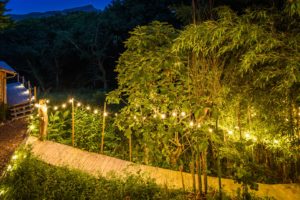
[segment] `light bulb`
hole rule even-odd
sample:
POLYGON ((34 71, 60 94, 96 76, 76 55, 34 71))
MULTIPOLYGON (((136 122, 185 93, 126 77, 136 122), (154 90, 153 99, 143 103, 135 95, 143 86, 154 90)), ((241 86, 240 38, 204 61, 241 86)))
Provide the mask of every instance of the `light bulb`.
POLYGON ((166 115, 165 114, 161 114, 161 119, 165 119, 166 117, 166 115))
POLYGON ((62 108, 66 108, 66 104, 62 104, 62 108))
POLYGON ((172 112, 172 116, 175 117, 177 116, 177 113, 176 112, 172 112))
POLYGON ((87 106, 86 109, 89 110, 91 109, 90 106, 87 106))
POLYGON ((54 106, 54 110, 57 110, 59 108, 56 106, 54 106))
POLYGON ((104 117, 108 116, 108 114, 109 113, 105 112, 103 113, 104 117))
POLYGON ((248 140, 250 138, 250 134, 251 133, 247 132, 246 131, 245 136, 248 140))
POLYGON ((81 103, 79 101, 77 104, 77 107, 80 107, 81 105, 81 103))
POLYGON ((233 131, 232 130, 228 130, 228 134, 231 135, 233 134, 233 131))
POLYGON ((185 112, 181 112, 181 116, 183 117, 187 114, 185 112))
POLYGON ((69 103, 73 103, 74 99, 72 97, 69 101, 69 103))
POLYGON ((211 133, 214 131, 212 130, 214 129, 210 128, 207 130, 211 133))
POLYGON ((188 124, 192 127, 194 126, 194 122, 192 121, 188 124))
POLYGON ((96 108, 94 111, 94 114, 97 114, 98 112, 98 110, 96 108))

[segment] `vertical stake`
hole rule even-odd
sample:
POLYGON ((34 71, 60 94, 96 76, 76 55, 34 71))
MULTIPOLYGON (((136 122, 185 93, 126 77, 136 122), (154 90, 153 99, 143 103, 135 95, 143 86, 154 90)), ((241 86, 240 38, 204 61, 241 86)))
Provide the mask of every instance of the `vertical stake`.
POLYGON ((37 88, 38 87, 34 86, 34 99, 36 103, 37 101, 37 88))
POLYGON ((106 101, 105 99, 104 105, 103 116, 102 127, 101 142, 101 150, 100 150, 103 155, 104 140, 105 129, 105 125, 106 111, 106 101))
POLYGON ((75 113, 74 104, 74 100, 72 97, 71 101, 72 107, 72 146, 76 145, 75 144, 75 113))
POLYGON ((132 138, 130 134, 129 139, 129 160, 131 163, 132 159, 132 138))

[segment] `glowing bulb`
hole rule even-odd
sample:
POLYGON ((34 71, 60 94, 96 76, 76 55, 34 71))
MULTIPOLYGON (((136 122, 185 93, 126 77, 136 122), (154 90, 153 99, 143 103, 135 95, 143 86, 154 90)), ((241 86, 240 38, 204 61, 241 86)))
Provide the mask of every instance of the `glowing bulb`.
POLYGON ((251 133, 247 132, 245 134, 246 139, 249 139, 250 138, 250 134, 251 133))
POLYGON ((118 116, 118 113, 113 114, 116 116, 118 116))
POLYGON ((31 114, 30 117, 30 119, 33 119, 34 118, 31 114))
POLYGON ((256 142, 257 140, 257 138, 255 137, 253 137, 253 141, 256 142))
POLYGON ((133 117, 136 121, 137 117, 136 116, 133 117))
POLYGON ((62 108, 66 108, 66 104, 62 104, 62 108))
POLYGON ((201 128, 201 124, 199 123, 197 126, 197 128, 201 128))
POLYGON ((177 116, 177 113, 176 112, 172 112, 172 116, 175 117, 177 116))
POLYGON ((19 157, 17 155, 13 155, 12 158, 14 160, 15 160, 19 157))
POLYGON ((165 119, 166 117, 166 115, 165 114, 161 114, 161 119, 165 119))
POLYGON ((11 171, 12 169, 12 167, 13 166, 9 165, 8 164, 7 171, 11 171))
POLYGON ((29 126, 29 130, 34 130, 35 128, 35 124, 34 126, 33 124, 29 126))
POLYGON ((194 126, 194 122, 192 121, 188 124, 192 127, 194 126))
POLYGON ((69 101, 69 103, 73 103, 74 101, 74 99, 72 97, 69 101))
POLYGON ((185 112, 181 112, 181 116, 183 117, 187 114, 185 112))
POLYGON ((278 140, 274 140, 274 143, 277 144, 280 142, 278 140))
POLYGON ((98 110, 96 108, 94 111, 94 114, 97 114, 98 112, 98 110))
POLYGON ((105 112, 103 113, 104 117, 108 116, 108 114, 109 113, 105 112))
POLYGON ((233 134, 233 131, 232 130, 228 130, 228 134, 231 135, 233 134))
POLYGON ((79 101, 77 104, 77 107, 80 107, 81 105, 81 103, 79 101))
POLYGON ((210 128, 207 130, 211 133, 214 131, 212 130, 214 129, 210 128))
POLYGON ((153 117, 156 118, 157 116, 155 113, 153 117))
POLYGON ((89 110, 91 109, 90 106, 87 106, 86 109, 89 110))
POLYGON ((54 110, 57 110, 58 108, 58 106, 54 106, 54 110))
POLYGON ((46 103, 49 104, 50 102, 50 100, 46 100, 46 103))
POLYGON ((288 118, 285 119, 288 123, 289 119, 288 118))
POLYGON ((35 107, 38 108, 40 107, 40 104, 35 104, 35 107))

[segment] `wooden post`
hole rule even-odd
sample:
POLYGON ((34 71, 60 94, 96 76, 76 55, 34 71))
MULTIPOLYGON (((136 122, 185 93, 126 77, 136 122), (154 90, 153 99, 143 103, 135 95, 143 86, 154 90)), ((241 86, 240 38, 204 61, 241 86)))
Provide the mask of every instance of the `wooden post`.
POLYGON ((29 102, 31 102, 32 96, 31 85, 30 81, 28 81, 28 85, 29 95, 29 102))
POLYGON ((129 139, 129 160, 131 163, 132 159, 132 138, 130 134, 129 139))
POLYGON ((75 113, 74 104, 74 100, 72 97, 71 101, 72 107, 72 146, 76 145, 75 144, 75 113))
POLYGON ((36 103, 37 101, 37 88, 38 87, 34 86, 34 99, 36 103))
POLYGON ((101 147, 100 151, 103 155, 104 144, 104 140, 105 128, 105 121, 106 121, 105 119, 107 114, 106 111, 106 100, 104 103, 103 115, 102 126, 101 142, 101 147))
POLYGON ((48 121, 47 108, 46 100, 45 99, 41 99, 39 102, 38 108, 38 112, 40 121, 40 126, 39 128, 40 132, 40 136, 39 138, 40 140, 44 140, 46 138, 47 134, 48 121))

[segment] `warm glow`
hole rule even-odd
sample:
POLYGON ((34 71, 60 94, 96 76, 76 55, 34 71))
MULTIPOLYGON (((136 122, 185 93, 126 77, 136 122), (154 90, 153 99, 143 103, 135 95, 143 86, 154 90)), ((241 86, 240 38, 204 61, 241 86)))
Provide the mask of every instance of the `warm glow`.
POLYGON ((108 116, 108 114, 109 113, 105 112, 103 113, 104 117, 108 116))
POLYGON ((94 114, 98 114, 98 110, 96 108, 94 111, 94 114))
POLYGON ((165 114, 161 114, 161 119, 165 119, 166 117, 166 115, 165 114))
POLYGON ((233 134, 233 131, 232 130, 228 130, 228 134, 231 135, 233 134))
POLYGON ((62 108, 66 108, 66 104, 62 104, 62 108))
POLYGON ((186 114, 185 112, 181 112, 181 116, 183 117, 187 115, 186 114))

